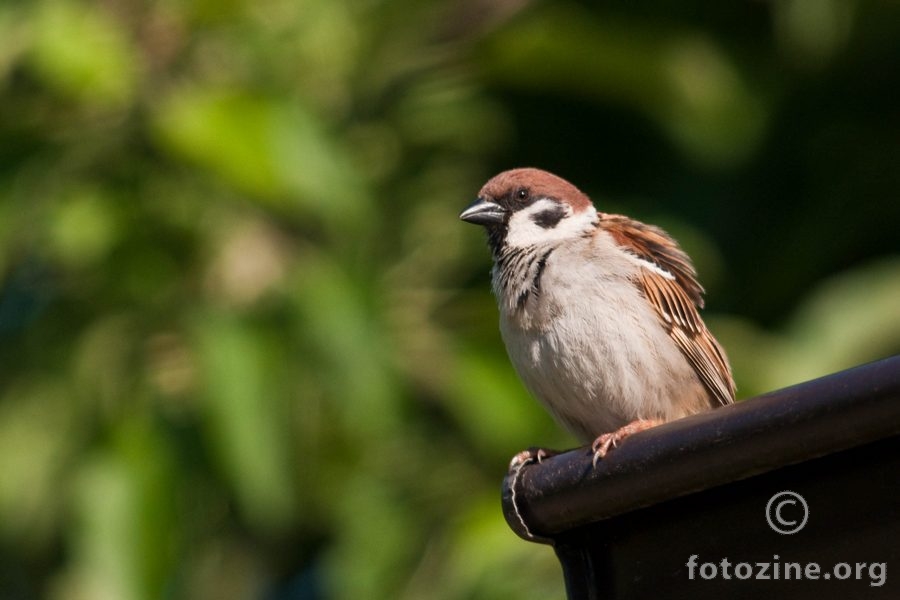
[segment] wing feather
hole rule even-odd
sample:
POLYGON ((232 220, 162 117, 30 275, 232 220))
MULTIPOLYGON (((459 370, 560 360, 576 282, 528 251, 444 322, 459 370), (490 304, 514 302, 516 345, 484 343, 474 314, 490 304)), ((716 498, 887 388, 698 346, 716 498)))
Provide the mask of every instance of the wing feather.
POLYGON ((636 283, 656 310, 673 340, 685 356, 715 400, 724 405, 734 402, 735 388, 729 364, 722 348, 706 327, 697 310, 703 307, 703 289, 697 280, 696 272, 689 258, 671 237, 662 230, 619 215, 602 215, 601 225, 619 245, 647 264, 641 267, 636 283))

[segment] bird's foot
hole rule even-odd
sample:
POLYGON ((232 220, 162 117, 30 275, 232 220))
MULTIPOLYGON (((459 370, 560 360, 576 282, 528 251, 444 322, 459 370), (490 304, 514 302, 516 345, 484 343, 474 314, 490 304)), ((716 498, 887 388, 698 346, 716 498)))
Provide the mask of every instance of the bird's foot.
POLYGON ((517 472, 527 465, 534 463, 540 463, 545 459, 557 454, 557 451, 534 447, 531 447, 516 454, 510 462, 508 472, 513 473, 517 472))
POLYGON ((606 456, 611 449, 617 447, 620 442, 632 435, 663 423, 661 419, 639 419, 629 423, 613 432, 603 434, 596 438, 591 447, 593 454, 593 466, 596 468, 598 461, 606 456))

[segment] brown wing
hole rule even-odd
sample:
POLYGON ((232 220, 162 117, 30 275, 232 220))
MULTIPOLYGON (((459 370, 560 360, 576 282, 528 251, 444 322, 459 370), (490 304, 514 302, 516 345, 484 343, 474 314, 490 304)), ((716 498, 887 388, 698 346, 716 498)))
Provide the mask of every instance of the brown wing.
POLYGON ((697 280, 695 271, 689 258, 671 237, 659 228, 647 225, 619 215, 602 215, 601 223, 618 244, 649 264, 640 270, 637 283, 660 316, 672 338, 687 358, 710 393, 723 405, 734 402, 735 388, 729 364, 722 348, 706 327, 697 310, 703 306, 703 289, 697 280))

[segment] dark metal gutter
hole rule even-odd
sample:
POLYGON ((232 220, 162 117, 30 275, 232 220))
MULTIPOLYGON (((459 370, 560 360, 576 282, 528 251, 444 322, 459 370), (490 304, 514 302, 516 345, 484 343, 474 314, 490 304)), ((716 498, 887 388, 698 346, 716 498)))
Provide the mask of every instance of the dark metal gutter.
MULTIPOLYGON (((717 495, 717 503, 730 502, 736 507, 749 498, 754 500, 714 527, 726 526, 738 535, 740 520, 752 525, 744 534, 752 538, 767 527, 762 517, 766 498, 777 487, 805 482, 812 499, 819 516, 827 513, 822 504, 851 500, 878 519, 888 520, 882 531, 900 530, 900 360, 899 355, 653 428, 628 439, 593 468, 589 449, 572 450, 526 467, 514 478, 508 476, 503 485, 503 510, 512 529, 525 539, 555 544, 566 573, 571 598, 593 598, 589 590, 605 589, 604 597, 640 597, 620 594, 623 588, 615 573, 641 579, 648 569, 668 568, 678 572, 670 583, 686 582, 682 562, 666 565, 649 563, 642 568, 625 565, 617 551, 615 531, 629 539, 622 525, 630 520, 639 526, 667 514, 657 525, 683 520, 687 529, 668 532, 702 541, 704 513, 685 516, 717 495), (873 478, 871 491, 857 475, 865 470, 873 478), (572 567, 587 561, 592 567, 586 571, 572 567), (617 565, 606 581, 599 575, 613 566, 617 565), (607 535, 600 547, 594 541, 597 535, 607 535), (575 571, 588 580, 571 581, 575 571), (872 503, 873 493, 883 500, 872 503)), ((754 548, 734 541, 715 551, 764 554, 772 549, 754 548)), ((840 531, 840 523, 826 523, 811 521, 840 531)), ((836 541, 820 541, 834 550, 836 541)), ((900 544, 893 541, 892 557, 900 544)), ((689 597, 702 597, 694 590, 689 597)))

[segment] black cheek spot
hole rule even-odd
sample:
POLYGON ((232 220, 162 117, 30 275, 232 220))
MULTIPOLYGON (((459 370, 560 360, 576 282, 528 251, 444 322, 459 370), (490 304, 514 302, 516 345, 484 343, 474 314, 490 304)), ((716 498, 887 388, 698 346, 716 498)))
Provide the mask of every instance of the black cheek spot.
POLYGON ((565 215, 565 209, 561 206, 556 206, 554 207, 535 214, 531 217, 534 223, 545 229, 554 228, 562 219, 565 215))

